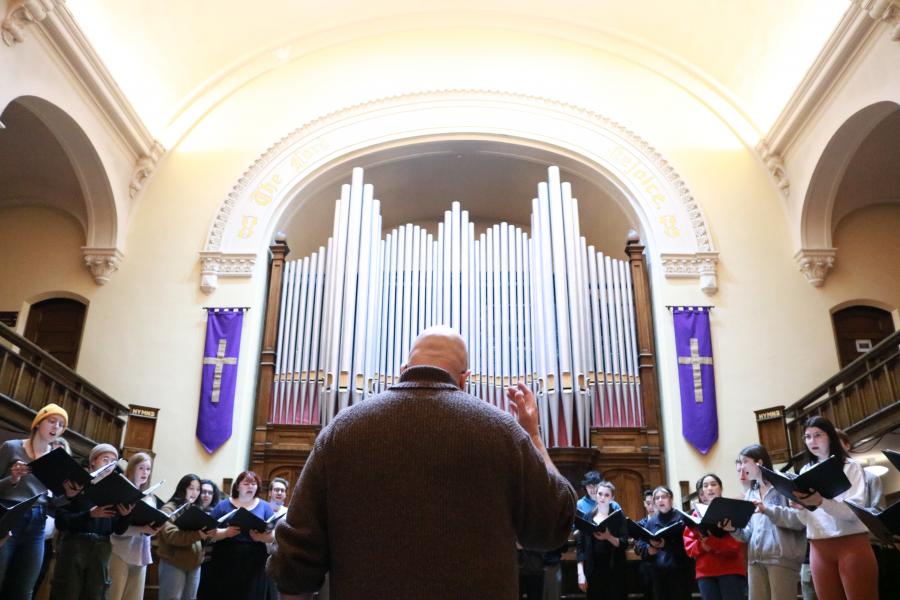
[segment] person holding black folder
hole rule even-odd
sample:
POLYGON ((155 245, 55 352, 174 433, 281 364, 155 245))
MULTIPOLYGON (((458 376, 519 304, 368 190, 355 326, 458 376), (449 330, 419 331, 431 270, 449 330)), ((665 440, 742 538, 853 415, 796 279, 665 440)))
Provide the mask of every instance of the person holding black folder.
MULTIPOLYGON (((699 531, 686 526, 683 533, 683 541, 687 555, 695 560, 695 573, 702 600, 741 600, 745 598, 747 589, 745 552, 744 545, 730 536, 705 535, 699 531)), ((720 478, 711 472, 700 478, 696 484, 696 490, 704 505, 708 505, 713 499, 722 496, 722 483, 720 478)), ((698 509, 692 514, 696 517, 702 516, 698 509)))
MULTIPOLYGON (((650 571, 654 600, 690 600, 692 592, 694 575, 692 560, 687 556, 679 531, 677 538, 667 539, 635 540, 635 552, 651 565, 650 571)), ((674 524, 681 517, 673 509, 673 492, 665 486, 658 486, 653 493, 654 502, 657 512, 647 520, 645 528, 652 533, 674 524)))
POLYGON ((805 422, 804 437, 809 462, 801 469, 801 474, 833 455, 843 460, 845 474, 851 485, 849 489, 831 499, 824 498, 815 489, 803 494, 796 494, 803 504, 792 502, 791 506, 798 510, 797 516, 806 526, 806 534, 810 542, 810 563, 816 592, 820 600, 876 600, 878 596, 878 569, 875 557, 868 540, 868 530, 843 501, 848 500, 862 505, 867 497, 862 467, 847 455, 841 444, 834 426, 828 419, 816 415, 805 422))
MULTIPOLYGON (((54 442, 62 437, 68 422, 67 412, 56 404, 48 404, 38 411, 32 423, 30 436, 26 439, 8 440, 0 447, 0 503, 7 508, 38 495, 43 494, 12 531, 12 536, 0 550, 0 598, 7 600, 30 600, 41 568, 45 546, 44 534, 48 502, 47 487, 32 473, 28 464, 51 451, 54 442)), ((67 496, 74 496, 80 491, 80 487, 67 480, 64 484, 64 491, 67 496)), ((0 532, 1 537, 10 532, 0 532)))
POLYGON ((804 559, 806 547, 805 525, 798 518, 797 511, 788 505, 788 500, 778 492, 765 478, 760 467, 773 468, 770 456, 763 446, 755 444, 742 449, 738 459, 751 485, 744 498, 756 504, 756 511, 745 527, 736 529, 729 524, 722 526, 736 539, 747 544, 749 596, 751 600, 778 600, 782 598, 795 597, 799 580, 800 567, 804 559))
MULTIPOLYGON (((628 542, 628 537, 622 518, 616 531, 611 527, 592 533, 581 531, 576 535, 577 553, 577 571, 579 588, 587 593, 587 600, 622 600, 626 599, 625 580, 625 552, 628 542)), ((615 486, 611 482, 602 481, 597 484, 592 498, 595 504, 591 514, 582 516, 594 525, 600 523, 619 508, 613 508, 615 491, 615 486)))
MULTIPOLYGON (((210 536, 204 531, 181 531, 173 521, 167 521, 162 527, 158 535, 159 579, 159 600, 195 600, 200 580, 200 567, 204 557, 203 542, 210 536)), ((197 475, 187 474, 180 479, 172 496, 162 508, 163 513, 171 514, 186 504, 194 505, 198 500, 201 489, 201 481, 197 475)))
MULTIPOLYGON (((130 525, 122 534, 115 533, 109 537, 112 548, 109 568, 111 583, 109 593, 109 600, 142 600, 147 566, 152 563, 151 548, 151 538, 159 529, 150 524, 142 525, 130 525)), ((148 489, 152 467, 152 459, 147 453, 139 452, 129 458, 124 476, 141 491, 148 489)), ((155 496, 149 494, 141 500, 154 508, 158 508, 155 496)))
MULTIPOLYGON (((211 597, 209 590, 211 583, 211 562, 213 545, 214 541, 211 535, 202 541, 203 551, 203 557, 200 570, 200 580, 196 595, 196 598, 207 598, 211 597)), ((201 479, 200 484, 200 494, 197 501, 197 506, 207 514, 211 513, 222 500, 222 494, 218 487, 213 481, 206 479, 201 479)))
MULTIPOLYGON (((131 513, 132 506, 97 505, 83 493, 71 499, 70 503, 58 508, 56 514, 56 527, 60 533, 58 553, 52 581, 50 600, 105 600, 109 585, 109 561, 111 553, 110 535, 124 533, 128 527, 127 515, 131 513)), ((110 444, 102 443, 94 447, 89 454, 90 471, 94 471, 118 461, 118 451, 110 444)), ((113 468, 102 475, 109 476, 113 468)))
MULTIPOLYGON (((275 590, 265 572, 268 555, 266 544, 274 541, 273 531, 243 531, 234 525, 216 530, 211 536, 215 541, 213 548, 208 592, 210 599, 219 600, 226 598, 233 600, 263 600, 275 597, 275 590)), ((218 519, 238 509, 243 508, 265 521, 275 514, 268 502, 256 497, 261 485, 260 477, 252 471, 244 471, 235 478, 230 497, 221 501, 209 515, 218 519)))

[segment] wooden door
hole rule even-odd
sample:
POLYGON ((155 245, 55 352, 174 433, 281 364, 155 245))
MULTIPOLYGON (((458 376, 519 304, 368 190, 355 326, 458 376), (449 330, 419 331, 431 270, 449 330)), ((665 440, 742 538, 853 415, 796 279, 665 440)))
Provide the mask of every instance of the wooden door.
POLYGON ((878 308, 862 305, 847 307, 832 314, 840 366, 842 368, 863 354, 891 334, 894 330, 893 320, 889 312, 878 308))
POLYGON ((82 335, 86 306, 79 301, 62 298, 53 298, 34 304, 29 311, 25 329, 25 337, 39 346, 71 369, 75 369, 82 335))

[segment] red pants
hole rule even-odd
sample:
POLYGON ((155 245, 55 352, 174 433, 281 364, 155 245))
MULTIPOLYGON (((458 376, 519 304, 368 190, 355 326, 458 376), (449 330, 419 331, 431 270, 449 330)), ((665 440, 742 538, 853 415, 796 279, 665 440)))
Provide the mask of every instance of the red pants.
POLYGON ((815 590, 819 600, 878 600, 878 568, 867 534, 857 534, 836 538, 811 540, 810 564, 815 590))

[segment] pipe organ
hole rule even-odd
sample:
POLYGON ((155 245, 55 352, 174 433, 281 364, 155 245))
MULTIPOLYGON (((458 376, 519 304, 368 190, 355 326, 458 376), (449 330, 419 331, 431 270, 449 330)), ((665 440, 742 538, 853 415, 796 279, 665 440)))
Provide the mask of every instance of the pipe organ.
POLYGON ((643 427, 632 281, 628 263, 599 253, 580 234, 577 202, 568 183, 561 182, 558 168, 552 166, 533 199, 530 232, 509 223, 495 224, 476 236, 469 214, 455 201, 433 233, 410 223, 383 234, 380 204, 359 168, 353 170, 351 182, 342 186, 330 239, 310 256, 285 262, 278 325, 275 367, 269 421, 284 424, 326 424, 341 410, 382 391, 399 378, 400 367, 419 331, 434 324, 448 324, 460 332, 468 345, 471 374, 466 391, 507 411, 505 387, 522 380, 536 392, 544 440, 549 447, 590 446, 590 427, 643 427))

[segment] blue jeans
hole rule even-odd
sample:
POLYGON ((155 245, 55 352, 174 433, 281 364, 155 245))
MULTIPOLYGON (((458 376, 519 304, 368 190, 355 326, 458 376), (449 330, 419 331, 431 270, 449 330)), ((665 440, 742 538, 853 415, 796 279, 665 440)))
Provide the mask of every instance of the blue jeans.
POLYGON ((702 577, 697 580, 700 593, 702 600, 742 600, 747 598, 747 582, 746 577, 739 575, 725 575, 716 577, 702 577))
POLYGON ((12 535, 0 549, 0 597, 4 600, 30 600, 42 564, 44 552, 44 532, 46 517, 43 507, 34 506, 12 531, 12 535))
POLYGON ((159 600, 192 600, 196 599, 200 576, 200 566, 190 571, 184 571, 162 559, 159 562, 159 589, 158 596, 159 600))

